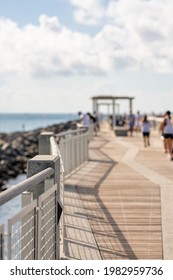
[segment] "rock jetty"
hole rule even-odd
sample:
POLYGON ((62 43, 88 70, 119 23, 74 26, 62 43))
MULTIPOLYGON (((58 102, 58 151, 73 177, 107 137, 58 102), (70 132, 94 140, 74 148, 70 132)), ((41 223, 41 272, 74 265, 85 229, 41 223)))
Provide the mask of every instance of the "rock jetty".
POLYGON ((52 125, 45 128, 41 128, 30 131, 17 132, 11 133, 0 133, 0 192, 7 188, 7 182, 10 178, 14 178, 21 174, 26 173, 27 161, 31 158, 38 154, 38 142, 40 133, 44 131, 50 131, 55 133, 59 133, 67 130, 76 128, 76 121, 69 121, 69 122, 52 125))

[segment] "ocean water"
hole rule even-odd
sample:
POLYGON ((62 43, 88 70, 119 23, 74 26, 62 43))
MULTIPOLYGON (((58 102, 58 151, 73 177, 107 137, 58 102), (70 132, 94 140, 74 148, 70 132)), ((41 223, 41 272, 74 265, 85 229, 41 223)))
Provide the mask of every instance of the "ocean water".
POLYGON ((20 131, 26 131, 35 129, 48 126, 50 125, 62 123, 72 120, 74 120, 78 119, 78 115, 76 114, 71 113, 67 114, 48 114, 40 113, 36 114, 28 113, 13 113, 9 114, 5 113, 1 113, 0 116, 0 133, 3 132, 7 133, 11 132, 20 131))
MULTIPOLYGON (((20 131, 26 131, 39 128, 42 127, 46 127, 46 126, 65 122, 78 119, 78 118, 77 114, 2 114, 1 112, 0 117, 0 133, 3 132, 7 133, 11 132, 20 131)), ((7 203, 1 206, 0 207, 0 225, 5 223, 6 225, 7 220, 20 211, 21 207, 21 196, 18 196, 13 199, 7 203)), ((20 182, 24 180, 26 177, 25 173, 24 175, 20 175, 16 178, 12 179, 8 181, 8 185, 9 187, 15 185, 20 182)), ((7 224, 4 228, 6 229, 7 224)))

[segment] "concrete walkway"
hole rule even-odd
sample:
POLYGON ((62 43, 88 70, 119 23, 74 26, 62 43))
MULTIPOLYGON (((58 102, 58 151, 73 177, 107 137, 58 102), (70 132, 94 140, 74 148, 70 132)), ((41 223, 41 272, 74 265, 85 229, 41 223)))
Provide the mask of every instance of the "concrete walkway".
POLYGON ((173 205, 173 163, 164 155, 161 141, 157 131, 152 132, 151 139, 151 146, 144 149, 141 133, 132 137, 115 137, 115 135, 107 123, 103 123, 101 131, 90 143, 90 159, 82 168, 72 175, 66 180, 65 191, 65 257, 68 259, 129 259, 173 259, 173 225, 172 221, 173 205))

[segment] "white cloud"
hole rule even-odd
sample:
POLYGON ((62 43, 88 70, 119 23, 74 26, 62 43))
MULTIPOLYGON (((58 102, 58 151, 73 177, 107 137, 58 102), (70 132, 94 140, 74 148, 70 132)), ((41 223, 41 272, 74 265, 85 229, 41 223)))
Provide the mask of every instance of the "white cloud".
POLYGON ((104 15, 104 8, 100 0, 89 0, 85 1, 77 0, 69 0, 70 3, 76 8, 74 12, 74 17, 77 22, 88 25, 97 25, 103 17, 104 15))
POLYGON ((80 23, 97 23, 103 21, 99 32, 93 36, 73 31, 62 25, 57 17, 49 17, 46 15, 41 15, 37 25, 29 24, 21 28, 14 22, 8 19, 0 18, 0 71, 5 72, 24 73, 36 77, 48 77, 58 75, 102 75, 113 71, 116 69, 149 69, 158 72, 173 72, 173 18, 171 12, 173 9, 173 2, 170 0, 149 0, 151 1, 138 0, 128 1, 130 0, 108 1, 105 7, 102 0, 92 1, 68 0, 75 6, 75 11, 85 13, 80 23))
POLYGON ((108 46, 108 49, 115 50, 108 55, 113 61, 115 60, 114 66, 117 68, 120 67, 129 67, 135 69, 144 68, 153 69, 154 71, 167 72, 172 72, 173 64, 173 52, 172 48, 173 44, 172 34, 173 30, 173 19, 172 15, 173 7, 173 2, 170 0, 135 0, 131 1, 127 0, 116 0, 107 1, 107 6, 102 0, 92 1, 68 0, 73 4, 75 9, 74 16, 75 20, 84 24, 92 24, 92 22, 87 20, 92 19, 94 25, 96 24, 100 24, 100 32, 99 34, 101 46, 104 44, 108 46), (75 15, 81 13, 83 16, 81 20, 75 15), (108 42, 103 42, 104 38, 108 42), (114 39, 111 38, 111 32, 114 39), (100 16, 98 18, 98 12, 100 16))
POLYGON ((35 26, 30 24, 20 29, 15 23, 6 19, 0 19, 0 46, 1 54, 0 58, 1 72, 25 72, 35 76, 51 76, 57 74, 61 75, 78 74, 99 74, 105 71, 103 63, 100 63, 100 58, 93 45, 93 40, 89 35, 73 32, 65 27, 60 25, 58 18, 54 17, 50 18, 43 14, 39 19, 39 25, 35 26))

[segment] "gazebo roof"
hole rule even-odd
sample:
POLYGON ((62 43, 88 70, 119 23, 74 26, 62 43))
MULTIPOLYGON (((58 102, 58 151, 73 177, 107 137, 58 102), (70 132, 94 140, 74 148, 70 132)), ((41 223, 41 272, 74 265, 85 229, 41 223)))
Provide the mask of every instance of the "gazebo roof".
POLYGON ((126 96, 115 96, 105 95, 102 95, 98 96, 93 96, 92 99, 94 100, 98 100, 98 99, 103 100, 107 100, 110 99, 108 100, 123 99, 127 99, 131 100, 135 98, 136 97, 126 96))

